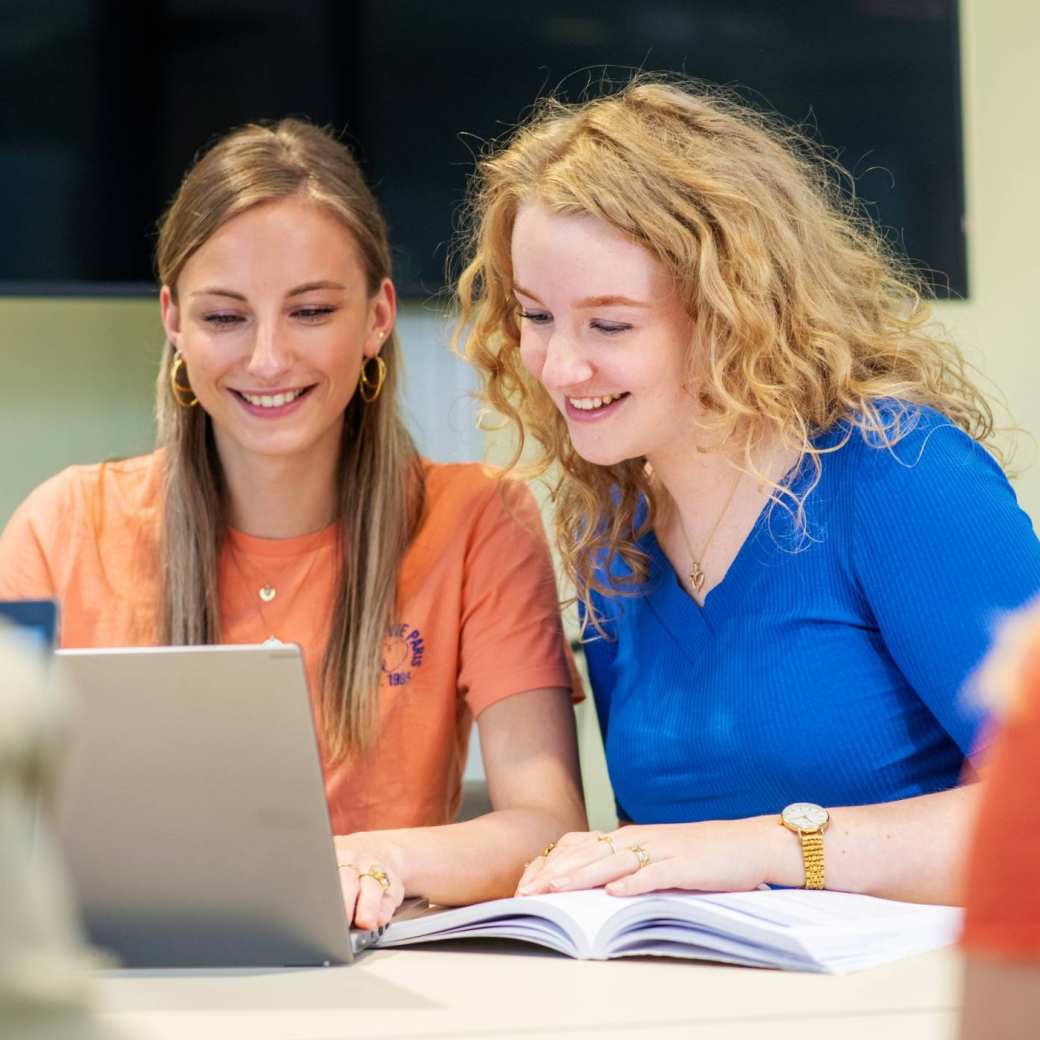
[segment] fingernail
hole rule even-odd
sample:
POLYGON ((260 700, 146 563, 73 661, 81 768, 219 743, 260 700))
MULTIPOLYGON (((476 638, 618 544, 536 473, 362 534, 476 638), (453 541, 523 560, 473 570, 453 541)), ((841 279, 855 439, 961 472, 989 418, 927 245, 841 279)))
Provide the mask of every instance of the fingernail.
POLYGON ((570 879, 566 877, 560 877, 552 880, 550 883, 552 888, 562 888, 567 887, 570 883, 570 879))
POLYGON ((530 884, 523 884, 517 887, 517 894, 521 896, 530 894, 534 886, 530 884))

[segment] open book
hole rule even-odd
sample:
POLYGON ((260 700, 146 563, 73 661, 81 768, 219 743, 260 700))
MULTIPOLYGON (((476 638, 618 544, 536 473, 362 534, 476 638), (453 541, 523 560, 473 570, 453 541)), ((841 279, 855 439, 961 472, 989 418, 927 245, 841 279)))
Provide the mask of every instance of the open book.
POLYGON ((536 943, 576 958, 595 959, 647 955, 709 960, 744 965, 843 974, 954 943, 960 931, 961 911, 957 908, 904 903, 837 892, 784 889, 721 894, 665 892, 633 897, 613 897, 600 890, 503 899, 455 909, 429 908, 394 919, 377 945, 384 948, 443 939, 506 938, 536 943))

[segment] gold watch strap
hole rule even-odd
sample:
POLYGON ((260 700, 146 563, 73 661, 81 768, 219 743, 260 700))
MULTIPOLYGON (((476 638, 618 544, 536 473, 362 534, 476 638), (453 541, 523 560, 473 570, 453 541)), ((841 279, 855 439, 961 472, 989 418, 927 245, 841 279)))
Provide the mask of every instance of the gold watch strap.
POLYGON ((805 879, 804 889, 822 890, 825 886, 824 881, 824 859, 823 836, 821 831, 808 832, 799 832, 802 850, 805 879))

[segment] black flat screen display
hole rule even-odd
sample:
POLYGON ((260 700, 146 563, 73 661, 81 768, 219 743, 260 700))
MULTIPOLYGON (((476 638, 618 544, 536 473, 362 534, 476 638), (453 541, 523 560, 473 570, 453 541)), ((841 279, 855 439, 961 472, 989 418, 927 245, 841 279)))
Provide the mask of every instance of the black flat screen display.
POLYGON ((2 0, 0 15, 0 206, 4 239, 0 257, 0 292, 153 292, 152 255, 156 221, 195 152, 215 135, 245 121, 295 114, 345 130, 386 210, 391 227, 399 287, 406 296, 423 297, 443 286, 446 252, 475 150, 513 125, 538 94, 554 87, 573 100, 608 67, 615 80, 633 67, 676 72, 740 87, 745 99, 809 126, 855 175, 858 194, 897 245, 932 273, 939 294, 967 294, 956 0, 639 0, 529 0, 517 4, 464 0, 438 5, 419 0, 126 0, 2 0))

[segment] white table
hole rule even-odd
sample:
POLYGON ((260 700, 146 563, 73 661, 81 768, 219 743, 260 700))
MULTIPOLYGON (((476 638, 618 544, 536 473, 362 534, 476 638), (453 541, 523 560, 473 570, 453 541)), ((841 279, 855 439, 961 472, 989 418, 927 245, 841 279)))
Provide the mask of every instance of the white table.
POLYGON ((348 1038, 425 1038, 447 1040, 489 1037, 499 1040, 629 1040, 649 1037, 715 1040, 954 1040, 959 1000, 959 958, 954 950, 937 951, 845 978, 739 968, 662 959, 628 959, 609 962, 579 962, 519 944, 500 942, 460 942, 364 953, 353 966, 326 969, 125 971, 101 974, 97 988, 102 1017, 140 1040, 341 1040, 348 1038))

